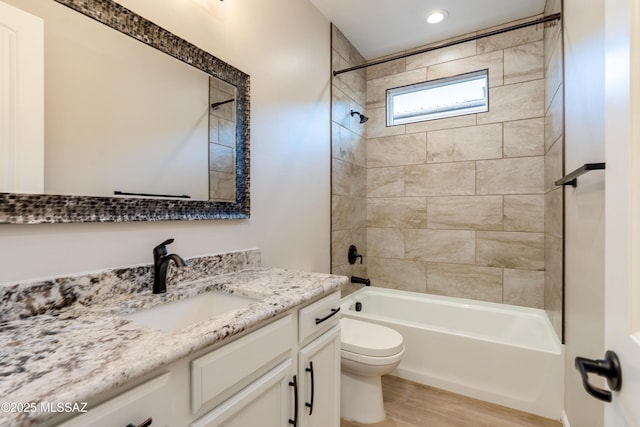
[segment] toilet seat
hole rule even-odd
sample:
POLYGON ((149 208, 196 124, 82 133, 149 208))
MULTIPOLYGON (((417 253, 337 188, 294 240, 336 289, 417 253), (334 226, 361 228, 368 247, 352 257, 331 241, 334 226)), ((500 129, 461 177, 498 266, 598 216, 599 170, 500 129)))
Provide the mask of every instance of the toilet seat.
POLYGON ((343 317, 340 321, 342 333, 341 338, 341 347, 344 353, 350 354, 352 359, 356 355, 384 358, 397 355, 402 352, 404 348, 402 335, 393 329, 384 326, 343 317))

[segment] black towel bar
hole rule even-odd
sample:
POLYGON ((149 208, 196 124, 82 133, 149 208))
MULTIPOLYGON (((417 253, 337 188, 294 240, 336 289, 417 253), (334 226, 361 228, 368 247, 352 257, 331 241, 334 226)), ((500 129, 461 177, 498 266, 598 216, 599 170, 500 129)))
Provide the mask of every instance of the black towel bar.
POLYGON ((577 184, 577 177, 589 171, 596 170, 601 170, 605 169, 605 162, 601 163, 587 163, 575 170, 569 174, 556 181, 555 180, 555 185, 570 185, 576 188, 577 184))

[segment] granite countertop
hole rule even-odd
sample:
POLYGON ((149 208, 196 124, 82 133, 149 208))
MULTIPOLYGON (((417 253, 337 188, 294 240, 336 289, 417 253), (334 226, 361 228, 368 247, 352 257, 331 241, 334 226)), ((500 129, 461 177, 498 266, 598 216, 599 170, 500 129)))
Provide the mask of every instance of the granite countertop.
MULTIPOLYGON (((73 304, 60 310, 21 319, 0 322, 0 402, 20 403, 33 402, 83 402, 103 392, 108 391, 250 328, 256 327, 281 313, 339 289, 348 279, 342 276, 262 268, 252 268, 242 271, 218 275, 168 286, 167 294, 154 295, 149 291, 115 297, 96 305, 73 304), (176 331, 170 332, 145 327, 126 319, 121 315, 214 290, 255 298, 256 302, 199 324, 176 331)), ((31 412, 9 413, 0 409, 0 426, 34 426, 56 415, 51 413, 31 412)))

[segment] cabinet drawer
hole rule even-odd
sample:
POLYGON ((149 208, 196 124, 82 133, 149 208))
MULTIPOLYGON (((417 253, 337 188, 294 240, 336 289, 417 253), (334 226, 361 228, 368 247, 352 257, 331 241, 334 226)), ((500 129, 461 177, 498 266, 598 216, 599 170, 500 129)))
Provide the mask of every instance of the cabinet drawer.
POLYGON ((292 314, 258 330, 238 340, 195 360, 191 364, 192 410, 194 414, 205 405, 219 403, 241 389, 288 356, 293 346, 295 337, 295 325, 292 314))
POLYGON ((160 376, 91 409, 86 413, 57 426, 60 427, 84 427, 88 426, 99 427, 125 426, 132 424, 137 426, 152 417, 153 425, 163 426, 173 424, 170 419, 173 391, 169 389, 168 384, 170 374, 166 373, 160 376))
POLYGON ((338 323, 340 318, 339 307, 340 309, 340 299, 339 292, 335 292, 330 295, 325 297, 320 300, 305 307, 299 311, 299 342, 301 345, 313 338, 318 336, 322 333, 338 323))

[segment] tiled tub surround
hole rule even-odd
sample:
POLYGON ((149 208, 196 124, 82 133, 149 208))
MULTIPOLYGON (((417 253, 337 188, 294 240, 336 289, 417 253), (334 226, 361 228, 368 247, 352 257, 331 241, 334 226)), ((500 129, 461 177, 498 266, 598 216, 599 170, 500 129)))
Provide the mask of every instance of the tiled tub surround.
MULTIPOLYGON (((136 279, 142 267, 132 270, 129 275, 107 272, 100 277, 94 276, 50 282, 49 293, 41 282, 29 293, 29 285, 21 285, 22 296, 30 295, 30 304, 42 307, 41 314, 25 318, 5 312, 2 316, 11 318, 0 323, 0 376, 0 394, 5 402, 76 402, 87 401, 101 393, 123 385, 154 370, 262 323, 290 309, 334 291, 346 282, 346 277, 263 268, 251 264, 259 259, 258 251, 243 252, 248 258, 236 265, 247 267, 239 271, 229 264, 230 271, 220 274, 177 282, 176 278, 170 279, 169 292, 155 296, 136 279), (172 332, 165 332, 133 324, 120 315, 213 290, 258 298, 257 302, 189 328, 172 332), (59 308, 45 300, 58 300, 63 288, 70 289, 75 279, 84 287, 76 301, 59 308), (126 283, 133 283, 132 289, 126 289, 126 283), (115 292, 104 289, 115 287, 115 292)), ((32 413, 0 413, 0 426, 35 426, 54 414, 32 413)), ((23 308, 14 304, 15 309, 24 314, 23 308)), ((17 295, 5 291, 4 296, 17 295)))
MULTIPOLYGON (((366 277, 366 264, 357 263, 352 265, 348 263, 347 255, 349 246, 353 244, 357 246, 359 253, 366 254, 366 147, 365 131, 368 124, 360 124, 358 116, 351 117, 350 111, 354 110, 366 115, 365 107, 366 97, 366 75, 364 69, 340 75, 332 79, 332 184, 331 188, 332 206, 331 239, 332 244, 331 263, 332 273, 366 277)), ((334 70, 362 64, 366 61, 339 30, 332 24, 332 65, 334 70)))
MULTIPOLYGON (((545 156, 545 275, 544 307, 558 335, 562 338, 563 302, 563 214, 563 202, 564 188, 560 186, 555 186, 553 182, 564 175, 563 164, 564 136, 563 55, 562 32, 561 25, 545 28, 544 34, 545 52, 545 156)), ((545 15, 561 12, 561 0, 547 0, 545 15)))
MULTIPOLYGON (((368 275, 376 286, 542 308, 545 300, 545 96, 543 28, 535 26, 370 67, 366 71, 366 110, 370 119, 366 124, 366 243, 365 262, 368 275), (490 112, 390 127, 385 124, 385 89, 487 68, 490 72, 490 112)), ((334 205, 334 219, 348 217, 349 213, 334 205)), ((345 182, 358 178, 352 174, 345 182)))

